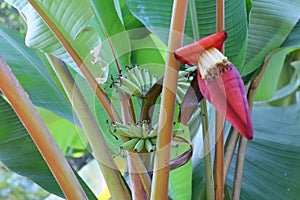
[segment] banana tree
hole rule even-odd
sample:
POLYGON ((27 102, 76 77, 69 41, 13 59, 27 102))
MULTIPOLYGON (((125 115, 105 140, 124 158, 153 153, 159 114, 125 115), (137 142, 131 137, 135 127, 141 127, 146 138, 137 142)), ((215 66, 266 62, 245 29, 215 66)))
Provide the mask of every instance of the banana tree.
POLYGON ((66 158, 92 154, 101 170, 112 199, 253 199, 296 198, 299 194, 300 163, 299 154, 300 129, 299 122, 299 69, 300 25, 299 18, 300 2, 294 1, 215 1, 194 0, 188 1, 143 1, 123 0, 115 1, 93 0, 72 1, 6 0, 18 10, 26 25, 26 37, 15 31, 0 27, 0 54, 1 58, 0 89, 0 161, 8 168, 31 179, 50 193, 69 199, 93 199, 97 196, 70 166, 66 158), (225 55, 234 71, 223 70, 226 77, 222 77, 225 91, 232 89, 225 80, 231 73, 238 90, 220 100, 222 89, 219 85, 207 85, 201 65, 210 64, 211 47, 215 47, 225 55), (226 42, 223 34, 214 34, 225 29, 227 34, 226 42), (197 62, 190 62, 191 51, 196 54, 191 57, 197 62), (126 161, 126 167, 121 167, 120 160, 126 161), (242 105, 243 110, 234 108, 238 105, 242 105), (214 93, 216 88, 220 88, 219 92, 214 93), (223 117, 228 120, 224 125, 223 117), (210 50, 203 54, 203 50, 210 50))

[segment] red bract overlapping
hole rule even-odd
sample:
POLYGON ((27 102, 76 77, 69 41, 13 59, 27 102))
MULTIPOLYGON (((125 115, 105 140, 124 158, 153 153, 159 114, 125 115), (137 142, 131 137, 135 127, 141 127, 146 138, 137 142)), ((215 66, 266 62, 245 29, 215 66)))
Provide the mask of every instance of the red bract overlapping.
MULTIPOLYGON (((198 79, 198 85, 200 90, 203 95, 215 108, 219 112, 237 129, 237 131, 249 140, 253 139, 253 129, 251 117, 248 106, 248 102, 244 85, 240 75, 234 65, 227 60, 225 61, 217 61, 211 64, 218 71, 217 75, 208 78, 202 75, 201 74, 199 68, 197 73, 198 79)), ((201 54, 205 51, 213 47, 220 50, 227 35, 225 31, 219 32, 205 38, 199 40, 194 43, 181 48, 175 51, 175 55, 177 59, 189 65, 198 65, 198 61, 201 54)))

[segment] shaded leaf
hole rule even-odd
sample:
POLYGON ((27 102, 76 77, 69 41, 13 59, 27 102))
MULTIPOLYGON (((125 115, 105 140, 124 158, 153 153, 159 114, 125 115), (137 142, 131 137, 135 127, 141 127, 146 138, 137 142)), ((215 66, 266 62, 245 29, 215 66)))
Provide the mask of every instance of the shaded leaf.
MULTIPOLYGON (((300 187, 299 183, 300 173, 299 169, 300 165, 300 159, 299 155, 300 151, 300 108, 299 104, 287 107, 255 107, 253 111, 253 119, 255 130, 255 136, 254 140, 248 143, 243 176, 243 181, 241 195, 241 199, 296 199, 300 194, 300 187)), ((227 183, 231 185, 234 174, 233 171, 234 163, 231 167, 227 183)), ((232 162, 235 163, 235 158, 232 162)))
POLYGON ((39 152, 31 138, 13 110, 7 102, 0 95, 0 161, 7 167, 13 171, 23 176, 27 177, 48 191, 61 197, 65 197, 62 192, 46 163, 39 152))
MULTIPOLYGON (((31 138, 15 113, 7 101, 6 102, 0 94, 0 160, 6 167, 15 172, 30 179, 49 192, 58 196, 65 197, 43 158, 31 138)), ((78 175, 76 171, 74 172, 87 195, 89 199, 96 199, 95 195, 94 195, 90 189, 86 184, 78 175)))
POLYGON ((300 45, 300 19, 294 27, 290 34, 287 38, 282 45, 282 47, 299 47, 300 45))

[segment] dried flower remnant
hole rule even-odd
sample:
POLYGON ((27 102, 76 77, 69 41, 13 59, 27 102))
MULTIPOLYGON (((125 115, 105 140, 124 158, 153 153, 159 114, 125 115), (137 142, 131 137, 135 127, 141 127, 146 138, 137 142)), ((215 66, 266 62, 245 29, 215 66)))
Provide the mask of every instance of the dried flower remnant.
POLYGON ((223 31, 199 40, 194 43, 175 51, 175 55, 177 59, 191 65, 198 65, 198 85, 200 90, 203 95, 215 108, 219 112, 246 138, 251 140, 253 137, 253 128, 247 100, 246 93, 243 82, 235 66, 219 51, 222 47, 222 45, 227 36, 226 32, 223 31), (190 49, 195 48, 197 49, 190 49))
POLYGON ((102 59, 100 57, 101 44, 100 44, 96 46, 91 50, 90 49, 90 54, 95 58, 92 60, 91 61, 92 66, 93 64, 93 68, 89 68, 91 72, 94 76, 98 84, 102 84, 107 80, 108 68, 108 63, 106 62, 102 59))

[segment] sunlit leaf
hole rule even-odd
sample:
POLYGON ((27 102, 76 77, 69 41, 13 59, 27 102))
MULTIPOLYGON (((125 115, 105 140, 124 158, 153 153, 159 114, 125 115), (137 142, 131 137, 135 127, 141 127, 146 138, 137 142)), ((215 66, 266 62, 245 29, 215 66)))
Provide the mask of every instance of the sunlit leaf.
MULTIPOLYGON (((92 64, 94 58, 90 53, 95 47, 100 45, 100 41, 99 36, 94 29, 88 27, 89 22, 94 18, 94 16, 87 0, 75 2, 71 0, 61 1, 56 0, 54 1, 34 1, 40 8, 39 12, 45 12, 43 17, 49 19, 49 25, 58 32, 62 33, 64 38, 60 37, 60 40, 66 40, 71 44, 71 48, 75 49, 76 54, 78 54, 82 61, 84 61, 95 77, 103 77, 107 76, 107 63, 99 62, 92 64)), ((43 20, 27 1, 23 0, 8 0, 6 1, 22 12, 26 17, 28 26, 28 30, 26 36, 26 45, 33 48, 37 48, 45 52, 52 54, 61 59, 77 70, 78 70, 77 66, 69 55, 59 42, 55 36, 50 30, 43 20)))
POLYGON ((272 1, 262 0, 253 1, 252 10, 250 16, 248 34, 248 47, 246 57, 245 64, 242 70, 242 77, 254 71, 255 69, 259 68, 270 51, 272 51, 281 46, 281 45, 287 38, 298 21, 300 16, 299 12, 300 6, 300 1, 284 1, 278 0, 272 1))
MULTIPOLYGON (((172 1, 168 0, 154 0, 150 1, 134 0, 126 0, 127 3, 130 9, 137 18, 144 23, 149 30, 158 36, 161 40, 167 44, 170 25, 172 6, 172 1)), ((244 1, 238 0, 233 1, 225 1, 225 28, 228 33, 228 38, 226 41, 225 48, 226 55, 230 58, 238 55, 243 57, 245 51, 241 51, 242 48, 246 39, 246 31, 247 19, 244 1)), ((195 2, 196 7, 199 31, 201 38, 214 33, 216 30, 216 15, 215 17, 216 8, 215 1, 205 0, 207 1, 197 0, 195 2)), ((194 37, 193 34, 190 12, 188 8, 185 30, 185 42, 191 43, 194 37)), ((232 60, 235 65, 239 68, 242 64, 238 59, 236 60, 232 60)))
POLYGON ((298 50, 294 48, 284 48, 284 49, 271 53, 269 62, 260 84, 257 90, 255 97, 255 101, 263 101, 270 100, 274 95, 277 89, 277 85, 279 80, 280 74, 284 65, 284 62, 287 55, 288 54, 293 51, 298 50))
POLYGON ((0 41, 0 46, 6 48, 0 48, 0 54, 11 68, 13 73, 24 88, 35 105, 49 110, 67 119, 73 123, 73 115, 70 104, 63 95, 62 93, 54 82, 49 72, 43 63, 40 59, 35 51, 25 46, 24 39, 19 32, 5 29, 1 28, 0 33, 1 40, 0 41))

